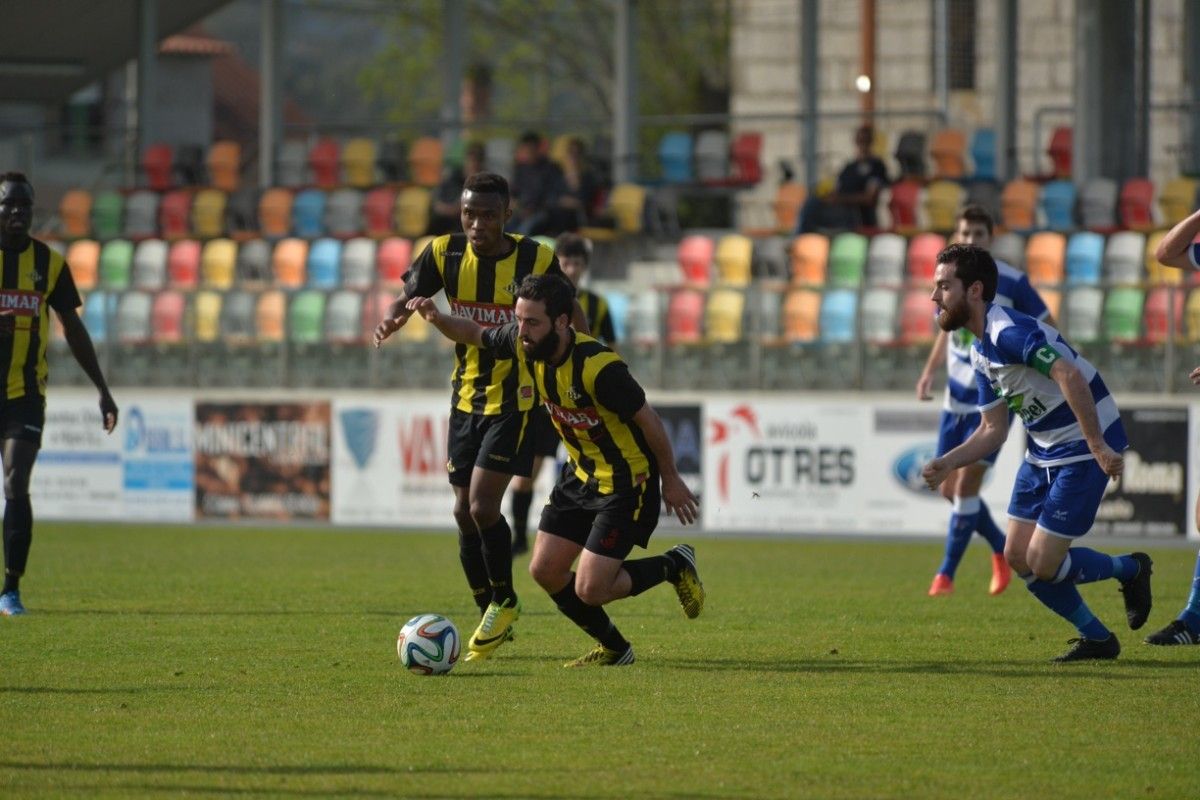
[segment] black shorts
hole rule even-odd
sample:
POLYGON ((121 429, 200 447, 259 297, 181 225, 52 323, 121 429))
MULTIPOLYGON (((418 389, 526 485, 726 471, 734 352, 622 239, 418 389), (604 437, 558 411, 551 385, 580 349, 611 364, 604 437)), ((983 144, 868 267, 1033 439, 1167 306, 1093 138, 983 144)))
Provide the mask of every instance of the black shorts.
POLYGON ((45 420, 45 399, 39 396, 0 401, 0 439, 13 439, 31 442, 40 448, 45 420))
POLYGON ((535 458, 540 456, 553 458, 557 455, 560 438, 557 431, 552 422, 548 411, 544 405, 539 405, 530 411, 528 427, 532 449, 532 453, 535 458))
POLYGON ((621 494, 603 495, 581 482, 569 461, 563 465, 562 472, 541 515, 539 530, 571 541, 598 555, 624 560, 635 546, 645 548, 658 523, 661 507, 661 494, 659 476, 655 471, 633 491, 621 494))
POLYGON ((452 408, 449 423, 447 468, 451 485, 469 487, 473 469, 477 467, 515 476, 530 477, 533 457, 531 443, 527 428, 528 412, 516 412, 488 416, 472 414, 452 408))

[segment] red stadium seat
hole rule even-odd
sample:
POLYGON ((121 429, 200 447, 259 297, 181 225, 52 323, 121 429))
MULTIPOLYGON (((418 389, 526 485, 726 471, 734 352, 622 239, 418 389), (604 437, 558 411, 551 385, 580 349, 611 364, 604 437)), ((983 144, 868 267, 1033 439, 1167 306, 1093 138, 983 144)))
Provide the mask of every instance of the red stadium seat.
POLYGON ((937 255, 946 245, 946 238, 938 234, 930 233, 916 235, 909 243, 907 262, 907 282, 914 287, 919 287, 919 291, 932 290, 937 255))
POLYGON ((340 155, 340 148, 338 142, 330 138, 324 137, 317 140, 309 152, 308 157, 309 166, 315 183, 319 188, 330 189, 336 187, 339 181, 340 155))
POLYGON ((906 292, 903 298, 900 311, 900 329, 898 339, 902 345, 925 345, 931 343, 936 336, 935 325, 935 307, 930 298, 930 293, 923 289, 913 289, 906 292))
POLYGON ((191 215, 192 195, 190 191, 185 189, 180 189, 165 193, 162 197, 158 211, 158 219, 161 238, 170 241, 188 237, 191 232, 191 215))
POLYGON ((715 252, 715 243, 711 237, 700 235, 691 235, 683 238, 678 246, 677 257, 684 282, 700 286, 707 286, 710 282, 711 269, 715 252))
POLYGON ((1118 204, 1118 215, 1120 223, 1126 229, 1145 232, 1154 228, 1153 209, 1155 188, 1153 183, 1145 178, 1130 178, 1123 185, 1120 192, 1118 204))
POLYGON ((731 143, 731 164, 732 178, 737 184, 746 185, 757 185, 762 179, 761 157, 763 145, 763 135, 759 132, 744 132, 737 135, 731 143))
POLYGON ((919 228, 918 211, 920 200, 921 184, 918 180, 905 179, 894 184, 891 188, 891 196, 888 204, 888 208, 892 218, 892 227, 896 232, 905 234, 914 232, 919 228))
POLYGON ((671 293, 667 314, 667 344, 690 344, 699 343, 702 339, 702 324, 704 315, 705 295, 701 290, 687 288, 675 290, 671 293))
POLYGON ((403 285, 403 277, 410 266, 412 255, 412 242, 407 239, 396 237, 391 237, 380 242, 376 256, 377 274, 380 285, 390 287, 398 287, 403 285))
POLYGON ((372 238, 382 238, 393 235, 395 231, 394 220, 394 211, 397 193, 395 189, 388 187, 379 187, 368 192, 365 196, 363 206, 363 213, 366 235, 372 238))
POLYGON ((184 340, 185 299, 182 293, 176 290, 164 290, 154 297, 151 316, 152 340, 157 343, 177 343, 184 340))
POLYGON ((183 289, 192 289, 198 285, 200 269, 201 253, 201 244, 195 240, 185 239, 173 243, 168 254, 168 282, 171 287, 183 289))
POLYGON ((1170 315, 1173 314, 1174 326, 1174 337, 1180 341, 1183 336, 1184 305, 1184 289, 1165 286, 1160 286, 1150 290, 1147 294, 1144 309, 1144 326, 1146 341, 1151 344, 1165 344, 1172 328, 1170 315))
POLYGON ((1072 172, 1073 131, 1071 127, 1064 126, 1054 129, 1046 151, 1053 164, 1053 176, 1057 179, 1070 179, 1072 172))

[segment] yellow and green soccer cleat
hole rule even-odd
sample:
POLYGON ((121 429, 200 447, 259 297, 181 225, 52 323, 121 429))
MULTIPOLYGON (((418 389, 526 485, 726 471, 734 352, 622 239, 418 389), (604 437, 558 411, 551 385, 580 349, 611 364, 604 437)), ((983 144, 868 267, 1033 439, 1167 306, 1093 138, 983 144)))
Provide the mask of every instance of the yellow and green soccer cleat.
POLYGON ((698 617, 704 607, 705 597, 705 591, 697 571, 694 548, 688 544, 681 544, 669 549, 667 554, 674 554, 677 561, 682 562, 677 577, 672 583, 676 591, 680 603, 686 616, 691 619, 698 617))
POLYGON ((512 625, 520 617, 521 607, 519 600, 513 606, 509 600, 502 605, 492 602, 489 606, 478 626, 468 642, 468 652, 464 661, 478 661, 490 657, 499 646, 512 638, 512 625))
POLYGON ((619 666, 631 664, 635 661, 633 648, 630 644, 623 652, 609 649, 598 643, 594 648, 581 657, 565 663, 564 667, 569 668, 595 666, 619 666))

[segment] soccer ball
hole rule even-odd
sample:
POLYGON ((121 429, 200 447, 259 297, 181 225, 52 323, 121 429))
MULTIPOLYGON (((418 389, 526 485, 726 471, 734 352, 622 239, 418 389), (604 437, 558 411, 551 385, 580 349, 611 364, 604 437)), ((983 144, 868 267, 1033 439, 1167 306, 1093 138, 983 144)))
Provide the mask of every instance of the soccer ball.
POLYGON ((397 653, 402 664, 411 672, 422 675, 444 674, 449 672, 458 660, 461 642, 458 630, 448 618, 435 614, 423 614, 410 619, 400 630, 397 641, 397 653))

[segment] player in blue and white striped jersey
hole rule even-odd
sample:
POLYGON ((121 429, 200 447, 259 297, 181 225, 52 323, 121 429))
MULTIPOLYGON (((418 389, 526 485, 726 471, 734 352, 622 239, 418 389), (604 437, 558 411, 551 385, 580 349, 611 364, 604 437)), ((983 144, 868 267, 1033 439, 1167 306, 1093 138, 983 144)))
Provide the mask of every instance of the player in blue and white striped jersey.
MULTIPOLYGON (((1160 242, 1155 254, 1158 261, 1167 266, 1190 270, 1200 270, 1200 246, 1194 242, 1200 233, 1200 211, 1197 211, 1171 229, 1160 242)), ((1164 628, 1149 635, 1144 641, 1149 645, 1200 645, 1200 556, 1198 556, 1188 599, 1184 608, 1175 619, 1164 628)), ((1195 367, 1189 376, 1193 384, 1200 384, 1200 367, 1195 367)), ((1195 516, 1197 525, 1200 530, 1200 496, 1198 496, 1195 516)))
POLYGON ((1025 460, 1017 476, 1008 511, 1010 519, 1005 556, 1039 601, 1076 626, 1080 636, 1056 662, 1115 658, 1121 650, 1116 637, 1094 616, 1081 597, 1075 585, 1112 578, 1120 580, 1130 627, 1136 630, 1144 624, 1151 608, 1151 559, 1144 553, 1114 556, 1071 544, 1090 530, 1110 478, 1122 474, 1127 439, 1115 402, 1095 368, 1075 351, 1054 328, 1023 313, 993 303, 999 275, 993 258, 981 248, 955 243, 939 253, 932 298, 939 308, 938 326, 949 332, 965 328, 977 337, 970 355, 976 374, 982 423, 966 442, 928 463, 922 472, 928 485, 934 489, 955 469, 975 462, 1001 445, 1008 434, 1010 409, 1022 418, 1030 438, 1025 460))
MULTIPOLYGON (((953 504, 943 559, 927 592, 931 597, 953 593, 955 572, 970 542, 973 532, 978 532, 992 549, 992 577, 988 593, 998 595, 1008 586, 1011 573, 1003 555, 1005 538, 979 494, 986 472, 999 455, 997 451, 959 469, 941 487, 942 495, 953 504)), ((929 400, 934 375, 944 361, 947 367, 947 382, 939 432, 937 455, 942 456, 966 440, 979 426, 981 417, 976 403, 977 391, 970 353, 974 337, 966 328, 954 332, 940 331, 917 385, 918 400, 929 400)), ((1049 310, 1023 273, 1004 262, 997 261, 998 279, 994 304, 1012 307, 1053 326, 1049 310)), ((968 205, 960 212, 954 236, 956 242, 990 250, 993 233, 993 221, 990 214, 979 205, 968 205)))

